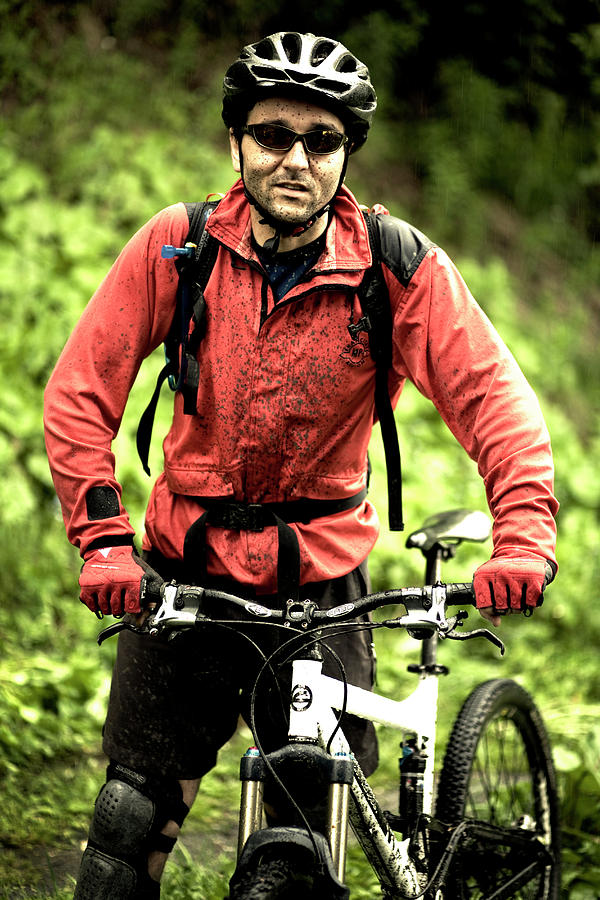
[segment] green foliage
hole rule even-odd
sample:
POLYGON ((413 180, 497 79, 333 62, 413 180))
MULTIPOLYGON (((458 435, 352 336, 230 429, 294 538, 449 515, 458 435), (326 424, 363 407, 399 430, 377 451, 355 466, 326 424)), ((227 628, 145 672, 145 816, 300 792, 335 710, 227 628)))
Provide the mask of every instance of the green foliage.
POLYGON ((561 776, 563 829, 563 855, 566 872, 564 887, 570 897, 585 900, 596 895, 600 876, 600 744, 599 707, 584 706, 575 708, 559 709, 547 716, 553 744, 556 767, 561 776))
MULTIPOLYGON (((233 178, 219 114, 219 78, 240 41, 257 38, 264 24, 282 28, 278 3, 182 4, 140 1, 128 4, 1 3, 0 257, 1 375, 0 424, 0 636, 0 771, 4 802, 0 820, 1 841, 10 848, 1 869, 12 898, 26 880, 17 846, 33 849, 83 830, 102 770, 96 757, 113 650, 94 643, 100 625, 77 601, 78 554, 68 546, 46 461, 41 424, 43 389, 54 362, 89 297, 130 234, 161 206, 227 189, 233 178)), ((385 3, 348 18, 347 4, 297 5, 294 23, 332 34, 343 17, 346 42, 370 63, 381 99, 381 117, 366 148, 352 160, 349 180, 363 202, 385 201, 393 213, 407 217, 450 250, 478 300, 516 355, 539 395, 553 438, 560 501, 559 577, 533 621, 507 620, 501 629, 510 651, 503 662, 477 643, 468 654, 441 650, 452 671, 441 712, 440 749, 461 701, 482 676, 511 675, 532 689, 549 723, 560 773, 565 837, 565 891, 574 898, 597 897, 600 889, 598 708, 600 680, 596 657, 600 627, 593 613, 600 573, 597 539, 599 521, 600 377, 595 360, 600 328, 600 255, 592 240, 598 229, 599 120, 588 104, 597 86, 598 33, 584 23, 568 32, 585 70, 580 104, 541 76, 549 19, 542 16, 531 70, 515 55, 511 76, 495 82, 487 68, 448 40, 441 53, 432 16, 410 0, 391 11, 385 3), (410 77, 405 63, 420 56, 432 66, 427 80, 410 77)), ((398 422, 403 450, 408 530, 439 509, 462 506, 486 509, 477 471, 432 408, 409 384, 399 405, 398 422)), ((115 447, 125 499, 136 529, 141 532, 149 485, 135 456, 134 431, 161 361, 151 358, 140 372, 115 447)), ((373 582, 379 588, 422 580, 422 560, 384 528, 372 562, 373 582)), ((168 876, 169 897, 211 897, 223 889, 225 861, 203 868, 183 849, 168 876)), ((236 744, 190 816, 190 827, 217 829, 223 810, 235 810, 236 744)), ((411 642, 383 633, 378 637, 380 688, 389 692, 410 686, 404 663, 415 651, 411 642)), ((470 546, 446 567, 447 580, 467 580, 490 547, 470 546)), ((382 522, 386 522, 385 471, 378 434, 372 446, 373 494, 382 522)), ((150 466, 160 470, 160 438, 171 416, 167 391, 159 408, 150 466)), ((374 896, 357 856, 351 854, 349 868, 358 896, 374 896)), ((379 780, 384 785, 395 769, 395 744, 386 740, 379 780)), ((482 17, 486 5, 474 3, 464 15, 482 17)))

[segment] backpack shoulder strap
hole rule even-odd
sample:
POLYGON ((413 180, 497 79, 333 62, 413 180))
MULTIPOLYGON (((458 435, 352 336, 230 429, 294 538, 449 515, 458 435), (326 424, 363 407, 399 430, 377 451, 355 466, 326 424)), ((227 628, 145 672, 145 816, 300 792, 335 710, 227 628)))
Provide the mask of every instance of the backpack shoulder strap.
POLYGON ((180 256, 176 261, 179 277, 177 307, 168 340, 170 344, 167 359, 171 362, 172 374, 169 379, 170 388, 181 391, 184 401, 184 415, 195 415, 197 410, 197 393, 199 381, 199 371, 197 352, 205 333, 205 319, 206 305, 204 291, 216 261, 218 250, 218 243, 205 228, 205 223, 219 201, 186 205, 190 222, 186 245, 191 251, 188 256, 180 256))
POLYGON ((376 365, 375 396, 375 405, 380 424, 386 464, 388 497, 388 516, 390 530, 403 531, 402 486, 401 456, 394 414, 388 387, 388 376, 392 361, 392 317, 388 292, 381 266, 381 252, 379 232, 372 213, 364 212, 373 260, 372 265, 366 272, 358 291, 363 317, 356 327, 368 331, 370 351, 376 365))
POLYGON ((154 419, 162 385, 167 378, 172 390, 181 390, 184 396, 184 412, 195 412, 199 373, 196 353, 204 333, 204 315, 206 307, 204 290, 214 266, 218 250, 218 243, 205 229, 206 222, 219 201, 205 201, 186 205, 189 223, 188 234, 183 248, 163 247, 163 255, 177 258, 175 263, 179 276, 175 311, 168 334, 164 342, 165 364, 158 376, 154 392, 139 422, 136 439, 137 450, 145 472, 150 475, 148 458, 154 419))

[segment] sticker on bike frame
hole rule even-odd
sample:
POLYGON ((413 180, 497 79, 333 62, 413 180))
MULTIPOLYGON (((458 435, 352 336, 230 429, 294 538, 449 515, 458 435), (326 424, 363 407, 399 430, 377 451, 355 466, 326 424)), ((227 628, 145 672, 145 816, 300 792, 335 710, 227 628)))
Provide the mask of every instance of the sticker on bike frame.
POLYGON ((299 684, 294 686, 292 690, 291 703, 293 709, 298 712, 305 711, 312 705, 313 696, 311 690, 308 686, 299 684))
POLYGON ((326 612, 326 616, 332 618, 344 615, 350 612, 355 609, 355 604, 351 603, 347 603, 338 607, 336 607, 326 612))
POLYGON ((247 603, 246 609, 254 615, 261 617, 270 617, 272 614, 272 610, 259 604, 253 603, 247 603))

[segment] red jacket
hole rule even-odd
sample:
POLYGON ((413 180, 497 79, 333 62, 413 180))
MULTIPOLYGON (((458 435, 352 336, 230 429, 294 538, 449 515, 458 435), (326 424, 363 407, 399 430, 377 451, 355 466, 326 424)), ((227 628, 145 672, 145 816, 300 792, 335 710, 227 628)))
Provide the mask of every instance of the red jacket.
MULTIPOLYGON (((277 305, 251 243, 249 208, 238 181, 211 215, 207 229, 220 241, 218 257, 205 292, 207 304, 206 334, 199 351, 200 375, 197 416, 183 416, 181 395, 176 395, 173 424, 164 442, 165 469, 154 485, 147 509, 144 542, 170 557, 181 557, 185 532, 203 511, 194 497, 211 496, 256 502, 349 497, 364 487, 367 451, 374 417, 374 367, 364 333, 360 345, 352 343, 346 326, 361 317, 354 291, 372 260, 363 216, 353 196, 345 188, 335 202, 335 214, 328 228, 326 248, 316 265, 277 305)), ((397 221, 386 215, 383 263, 394 320, 394 363, 390 381, 395 401, 408 377, 434 404, 467 453, 477 462, 494 518, 494 555, 532 553, 554 561, 556 501, 552 492, 553 468, 548 434, 536 399, 515 362, 442 249, 425 245, 422 260, 408 276, 398 251, 397 221)), ((130 390, 141 363, 165 338, 174 313, 177 274, 172 260, 161 259, 162 244, 182 245, 189 227, 185 207, 179 203, 160 212, 132 238, 89 303, 58 361, 45 392, 45 424, 48 455, 70 540, 83 550, 98 537, 134 534, 125 509, 109 519, 88 521, 85 495, 92 486, 112 485, 120 496, 111 449, 130 390)), ((355 509, 294 526, 300 543, 302 583, 345 574, 366 558, 378 536, 379 522, 369 501, 355 509)), ((276 530, 240 532, 208 527, 209 572, 254 584, 261 593, 274 591, 277 550, 276 530)))

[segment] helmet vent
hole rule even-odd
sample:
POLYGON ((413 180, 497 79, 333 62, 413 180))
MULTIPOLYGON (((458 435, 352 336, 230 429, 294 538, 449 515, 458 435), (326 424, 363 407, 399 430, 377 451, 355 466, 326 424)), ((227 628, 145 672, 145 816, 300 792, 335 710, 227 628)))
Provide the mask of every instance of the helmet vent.
POLYGON ((289 32, 282 35, 281 43, 285 53, 290 63, 296 64, 300 61, 301 49, 301 44, 300 37, 297 33, 289 32))
POLYGON ((336 44, 331 41, 319 41, 313 48, 310 59, 311 65, 318 66, 326 60, 336 49, 336 44))
POLYGON ((277 55, 275 47, 273 43, 270 39, 265 39, 257 44, 252 48, 255 55, 264 59, 269 60, 276 59, 277 55))
POLYGON ((289 75, 290 79, 300 84, 305 84, 313 81, 314 75, 312 72, 306 73, 291 70, 287 74, 289 75))
POLYGON ((252 73, 258 82, 265 80, 275 82, 285 82, 289 81, 289 77, 287 73, 276 69, 276 68, 268 66, 252 65, 251 68, 252 73))
POLYGON ((313 82, 314 86, 317 87, 325 92, 330 92, 336 95, 342 95, 347 92, 347 87, 344 83, 332 80, 331 79, 319 78, 313 82))
POLYGON ((336 64, 335 67, 338 72, 347 73, 356 72, 358 67, 356 58, 350 54, 346 54, 339 59, 336 64))

